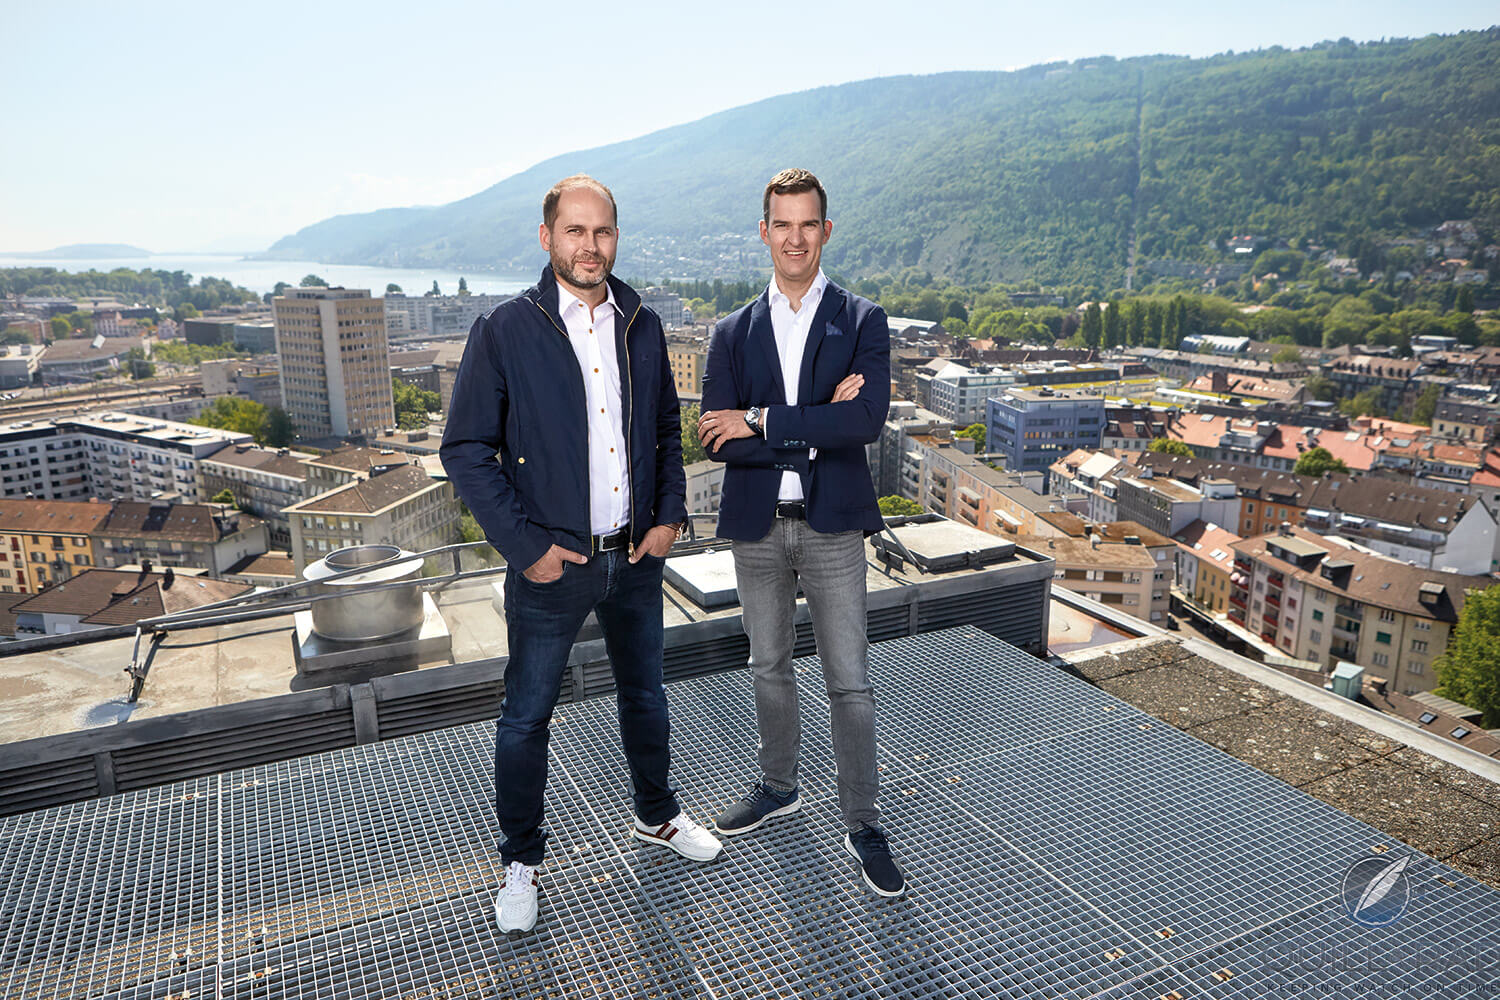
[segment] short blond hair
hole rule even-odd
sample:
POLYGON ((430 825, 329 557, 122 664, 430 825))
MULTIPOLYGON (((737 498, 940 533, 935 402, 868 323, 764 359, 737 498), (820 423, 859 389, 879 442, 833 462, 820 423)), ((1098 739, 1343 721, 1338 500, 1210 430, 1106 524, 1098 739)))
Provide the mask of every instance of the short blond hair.
POLYGON ((777 173, 766 185, 763 196, 763 220, 769 224, 770 201, 773 194, 787 195, 814 191, 818 192, 820 203, 820 219, 827 220, 827 197, 826 192, 816 176, 807 170, 799 168, 788 168, 777 173))
POLYGON ((566 191, 578 188, 586 188, 599 194, 609 201, 617 225, 618 221, 618 209, 613 195, 609 188, 589 175, 580 173, 563 179, 554 184, 545 195, 543 203, 543 224, 550 230, 555 222, 561 195, 566 191))

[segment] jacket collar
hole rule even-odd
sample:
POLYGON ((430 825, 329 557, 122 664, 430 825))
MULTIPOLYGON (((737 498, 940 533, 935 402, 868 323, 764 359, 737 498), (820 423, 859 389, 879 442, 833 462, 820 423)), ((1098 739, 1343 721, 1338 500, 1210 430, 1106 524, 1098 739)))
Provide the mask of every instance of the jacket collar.
MULTIPOLYGON (((559 290, 555 274, 550 264, 544 266, 537 284, 523 293, 544 311, 560 329, 566 329, 558 310, 559 290)), ((630 286, 611 275, 607 280, 617 306, 627 325, 641 306, 641 298, 630 286)))
MULTIPOLYGON (((798 381, 798 399, 804 403, 810 397, 813 363, 828 326, 845 307, 847 298, 845 291, 831 281, 827 281, 810 327, 798 381)), ((749 338, 764 355, 780 397, 777 402, 785 401, 786 393, 781 373, 781 364, 770 314, 770 292, 768 286, 751 306, 749 338)))

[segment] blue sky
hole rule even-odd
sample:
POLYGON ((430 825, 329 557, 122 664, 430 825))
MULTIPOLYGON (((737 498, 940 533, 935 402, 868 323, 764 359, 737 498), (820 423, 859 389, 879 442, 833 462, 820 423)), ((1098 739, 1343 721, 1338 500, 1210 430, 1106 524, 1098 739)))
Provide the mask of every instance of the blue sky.
POLYGON ((128 242, 157 251, 250 248, 332 215, 410 204, 438 204, 466 196, 552 155, 621 140, 774 95, 878 76, 1014 68, 1062 59, 1166 53, 1199 56, 1280 45, 1292 48, 1343 35, 1360 41, 1482 28, 1500 21, 1500 5, 1490 2, 1188 2, 956 3, 949 0, 805 4, 793 16, 757 14, 762 5, 645 2, 621 4, 319 2, 242 4, 86 1, 72 4, 20 2, 9 5, 4 72, 7 150, 0 160, 0 250, 27 251, 78 242, 128 242))

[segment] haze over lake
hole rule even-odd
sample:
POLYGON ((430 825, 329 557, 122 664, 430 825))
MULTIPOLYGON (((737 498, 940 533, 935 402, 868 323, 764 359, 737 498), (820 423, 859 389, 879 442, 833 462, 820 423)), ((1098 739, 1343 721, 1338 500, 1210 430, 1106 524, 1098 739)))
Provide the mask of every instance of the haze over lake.
POLYGON ((265 260, 245 259, 236 255, 152 255, 144 257, 57 259, 0 256, 0 267, 52 267, 66 272, 109 271, 118 268, 186 271, 196 279, 204 276, 222 278, 261 294, 272 291, 279 280, 295 285, 308 273, 318 274, 331 285, 369 289, 374 296, 383 296, 387 283, 396 283, 409 295, 422 295, 437 281, 442 294, 456 294, 460 276, 464 277, 471 293, 517 293, 534 283, 544 261, 538 250, 537 273, 524 276, 504 276, 435 269, 410 269, 349 265, 323 264, 307 261, 265 260))

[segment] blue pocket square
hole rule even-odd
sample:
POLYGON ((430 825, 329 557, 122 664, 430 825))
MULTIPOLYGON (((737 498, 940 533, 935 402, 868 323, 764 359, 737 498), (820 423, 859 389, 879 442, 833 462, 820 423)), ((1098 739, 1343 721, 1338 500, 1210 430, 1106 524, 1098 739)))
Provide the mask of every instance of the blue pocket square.
POLYGON ((825 335, 831 337, 844 335, 844 331, 834 323, 830 322, 825 325, 825 335))

